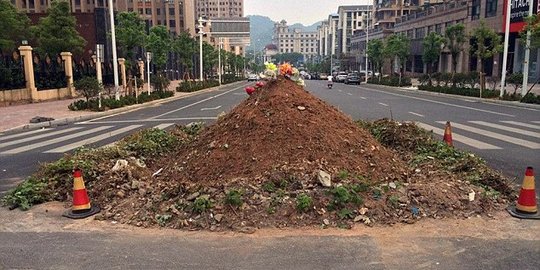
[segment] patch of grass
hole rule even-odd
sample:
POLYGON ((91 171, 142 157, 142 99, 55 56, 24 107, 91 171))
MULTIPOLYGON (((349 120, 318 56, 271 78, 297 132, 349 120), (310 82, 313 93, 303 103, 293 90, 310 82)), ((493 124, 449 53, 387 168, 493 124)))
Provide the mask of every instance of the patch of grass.
POLYGON ((363 198, 355 191, 351 187, 351 189, 345 186, 339 186, 332 189, 329 193, 332 195, 332 199, 327 207, 331 210, 334 210, 346 207, 350 202, 356 206, 363 204, 363 198))
POLYGON ((351 187, 352 190, 358 193, 360 193, 368 191, 370 187, 370 185, 366 183, 361 182, 361 183, 352 184, 351 187))
POLYGON ((242 191, 234 189, 230 189, 226 194, 225 201, 225 203, 232 206, 239 207, 243 204, 243 200, 242 198, 243 194, 242 191))
POLYGON ((44 188, 48 185, 42 181, 32 177, 29 178, 7 194, 2 199, 2 204, 9 206, 11 210, 18 207, 22 210, 28 210, 32 205, 41 203, 46 201, 46 197, 43 193, 44 188))
POLYGON ((136 156, 147 157, 158 156, 171 151, 175 149, 175 148, 180 142, 179 138, 168 132, 164 130, 154 128, 141 131, 130 136, 119 142, 119 147, 128 151, 136 153, 136 156))
POLYGON ((339 218, 343 219, 347 219, 347 218, 351 219, 355 217, 355 215, 353 211, 347 208, 342 208, 337 214, 339 218))
POLYGON ((349 172, 346 170, 342 170, 338 172, 337 178, 340 180, 347 180, 345 179, 349 178, 349 172))
POLYGON ((262 189, 265 191, 269 193, 272 193, 276 191, 276 186, 273 181, 268 181, 264 183, 263 182, 262 189))
POLYGON ((182 126, 181 129, 182 131, 191 136, 195 136, 199 134, 199 133, 204 127, 204 122, 193 122, 185 126, 182 126))
POLYGON ((161 214, 156 214, 155 218, 158 224, 162 227, 163 227, 171 220, 172 216, 173 215, 168 214, 160 215, 161 214))
POLYGON ((388 196, 388 201, 391 206, 395 208, 398 208, 399 206, 399 198, 397 196, 393 195, 389 197, 388 196))
POLYGON ((204 195, 202 196, 197 197, 193 204, 193 210, 198 213, 202 213, 205 212, 213 207, 213 206, 209 198, 209 196, 204 195))
POLYGON ((313 203, 313 201, 311 197, 309 195, 305 194, 301 194, 297 196, 296 201, 296 209, 300 212, 305 212, 310 209, 313 203))

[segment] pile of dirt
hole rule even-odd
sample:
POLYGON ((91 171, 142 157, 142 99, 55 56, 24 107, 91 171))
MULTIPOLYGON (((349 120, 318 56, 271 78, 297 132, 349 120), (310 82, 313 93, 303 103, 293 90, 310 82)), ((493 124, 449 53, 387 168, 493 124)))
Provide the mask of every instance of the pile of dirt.
POLYGON ((223 184, 239 178, 255 179, 279 171, 283 168, 291 168, 301 174, 311 174, 320 169, 335 174, 344 170, 359 175, 376 182, 402 179, 406 170, 405 164, 390 151, 380 145, 366 130, 362 129, 347 116, 328 104, 312 95, 290 80, 281 78, 267 84, 207 129, 192 143, 164 161, 168 166, 168 177, 205 185, 223 184))
MULTIPOLYGON (((118 151, 98 149, 85 155, 94 156, 95 160, 85 162, 91 172, 86 175, 87 187, 93 202, 101 206, 103 211, 97 218, 145 227, 157 226, 195 230, 236 230, 247 232, 264 227, 334 226, 339 227, 350 227, 357 223, 368 224, 413 223, 422 218, 468 217, 503 209, 515 196, 510 182, 474 155, 450 148, 414 124, 383 120, 370 123, 356 123, 344 114, 285 78, 279 78, 268 83, 211 126, 203 128, 196 124, 175 129, 171 135, 153 131, 131 136, 126 142, 118 144, 118 151)), ((46 181, 44 191, 48 200, 52 198, 71 202, 69 182, 59 180, 71 163, 79 163, 76 157, 66 157, 62 166, 52 165, 43 169, 33 181, 46 181), (46 177, 54 171, 57 177, 46 177)))

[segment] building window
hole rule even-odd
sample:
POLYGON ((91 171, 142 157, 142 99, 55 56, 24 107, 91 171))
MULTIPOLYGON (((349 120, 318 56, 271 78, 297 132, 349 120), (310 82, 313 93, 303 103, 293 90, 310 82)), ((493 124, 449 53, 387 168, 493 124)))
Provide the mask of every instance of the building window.
POLYGON ((476 20, 480 19, 480 18, 481 0, 474 0, 472 1, 471 14, 471 20, 476 20))
POLYGON ((417 28, 415 32, 415 37, 416 39, 420 39, 424 38, 425 34, 425 28, 421 27, 423 28, 417 28))
POLYGON ((145 10, 145 14, 150 15, 152 14, 152 9, 150 8, 146 8, 145 10))
POLYGON ((442 24, 436 24, 435 27, 435 32, 439 34, 442 34, 442 24))
POLYGON ((491 17, 493 17, 497 15, 497 0, 486 0, 486 11, 485 16, 486 18, 491 17))

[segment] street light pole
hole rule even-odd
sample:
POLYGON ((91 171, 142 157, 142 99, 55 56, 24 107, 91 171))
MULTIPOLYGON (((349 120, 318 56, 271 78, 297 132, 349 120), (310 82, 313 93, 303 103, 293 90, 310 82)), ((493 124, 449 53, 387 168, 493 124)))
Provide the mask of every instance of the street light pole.
POLYGON ((368 81, 368 51, 369 33, 369 11, 367 11, 367 15, 366 30, 365 56, 365 83, 369 82, 368 81))
POLYGON ((119 87, 118 68, 117 50, 116 45, 115 27, 114 16, 114 11, 113 0, 108 0, 109 12, 109 13, 111 28, 112 51, 113 57, 113 72, 114 76, 115 94, 115 99, 118 100, 120 99, 119 87))
POLYGON ((500 97, 502 97, 505 91, 505 84, 507 68, 509 40, 510 25, 511 7, 512 2, 511 0, 507 0, 505 28, 504 49, 503 58, 503 62, 501 78, 500 95, 500 97))
MULTIPOLYGON (((524 62, 523 71, 523 75, 522 92, 522 96, 525 96, 527 92, 528 86, 529 63, 530 57, 530 50, 531 36, 531 32, 529 29, 527 32, 525 48, 524 62)), ((529 7, 528 16, 532 16, 533 14, 533 2, 535 1, 529 0, 529 7)))
POLYGON ((199 23, 197 27, 199 31, 198 33, 199 35, 199 70, 200 74, 199 78, 202 83, 203 80, 203 37, 205 34, 203 30, 204 30, 204 23, 208 22, 201 17, 199 17, 199 23))
POLYGON ((152 94, 151 93, 151 89, 150 72, 150 64, 152 56, 152 53, 150 52, 146 52, 147 68, 147 83, 148 83, 147 87, 148 95, 152 94))
POLYGON ((219 84, 221 87, 222 80, 222 76, 221 71, 222 73, 221 62, 221 57, 222 43, 222 39, 220 36, 219 40, 218 53, 218 76, 219 84))

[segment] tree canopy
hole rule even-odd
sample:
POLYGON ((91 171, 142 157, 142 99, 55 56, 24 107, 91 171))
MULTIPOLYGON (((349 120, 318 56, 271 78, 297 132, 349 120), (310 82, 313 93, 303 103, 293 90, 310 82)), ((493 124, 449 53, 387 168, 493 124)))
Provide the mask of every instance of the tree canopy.
POLYGON ((32 31, 36 39, 38 46, 37 50, 42 53, 46 53, 50 55, 56 55, 62 52, 71 52, 75 54, 79 54, 82 53, 86 42, 79 34, 76 29, 76 19, 70 12, 70 5, 68 2, 59 0, 60 1, 53 1, 50 8, 47 11, 48 15, 40 20, 38 25, 33 27, 32 31))
POLYGON ((152 53, 152 62, 157 66, 158 70, 162 70, 165 66, 167 62, 168 58, 168 54, 170 50, 172 44, 170 35, 166 27, 162 25, 158 26, 155 26, 150 29, 150 33, 146 44, 147 50, 152 53))
POLYGON ((10 50, 15 49, 20 42, 27 37, 26 30, 29 26, 30 22, 29 18, 23 13, 19 13, 9 0, 0 0, 0 50, 10 50))
POLYGON ((382 74, 382 69, 385 57, 384 53, 385 51, 384 44, 382 40, 380 39, 376 39, 374 40, 370 40, 367 45, 367 52, 368 56, 371 60, 373 65, 374 65, 374 69, 379 71, 379 76, 383 75, 382 74))
POLYGON ((444 38, 436 32, 431 32, 426 36, 424 37, 423 42, 423 53, 422 58, 423 62, 427 65, 429 74, 432 70, 434 62, 437 62, 440 56, 442 48, 441 47, 444 43, 444 38))
POLYGON ((135 49, 138 47, 143 47, 145 43, 146 36, 145 29, 145 25, 143 21, 137 13, 131 12, 121 12, 117 14, 116 35, 117 42, 119 47, 121 51, 121 55, 126 58, 128 62, 134 59, 135 55, 135 49))
POLYGON ((463 51, 463 45, 467 39, 465 31, 465 26, 461 23, 449 26, 445 31, 445 47, 449 50, 452 57, 452 63, 453 73, 457 72, 456 71, 457 63, 459 54, 463 51))

